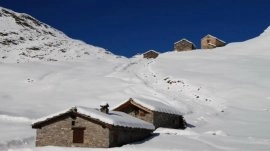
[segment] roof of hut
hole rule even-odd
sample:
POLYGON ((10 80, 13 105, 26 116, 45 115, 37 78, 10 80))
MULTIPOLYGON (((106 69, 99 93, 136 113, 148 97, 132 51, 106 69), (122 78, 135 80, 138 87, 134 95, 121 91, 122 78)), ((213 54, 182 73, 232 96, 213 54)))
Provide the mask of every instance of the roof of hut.
POLYGON ((160 53, 154 50, 149 50, 145 52, 142 54, 150 53, 148 52, 153 52, 158 54, 160 53))
POLYGON ((212 35, 208 34, 207 35, 202 38, 202 39, 208 36, 218 40, 221 42, 226 43, 226 42, 212 35))
POLYGON ((173 107, 168 105, 161 102, 148 99, 134 98, 130 98, 129 100, 124 102, 120 104, 113 108, 116 109, 125 104, 131 101, 134 101, 135 103, 140 105, 152 111, 160 112, 165 113, 177 115, 182 115, 184 114, 173 107))
POLYGON ((184 38, 180 40, 174 43, 174 44, 178 43, 182 41, 185 41, 194 45, 194 43, 184 38))
POLYGON ((152 124, 139 119, 131 116, 125 113, 116 111, 111 111, 107 114, 102 112, 97 109, 79 106, 76 106, 50 115, 36 120, 32 122, 32 127, 34 127, 43 123, 44 122, 51 120, 60 116, 63 115, 70 113, 75 113, 83 116, 87 118, 93 119, 110 125, 124 127, 135 128, 139 128, 153 130, 154 128, 154 126, 152 124))

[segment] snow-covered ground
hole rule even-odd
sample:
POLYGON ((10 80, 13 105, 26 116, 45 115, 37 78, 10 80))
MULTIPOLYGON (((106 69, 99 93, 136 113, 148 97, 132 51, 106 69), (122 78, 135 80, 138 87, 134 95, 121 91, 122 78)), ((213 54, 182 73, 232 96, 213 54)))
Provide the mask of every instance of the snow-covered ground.
MULTIPOLYGON (((100 56, 95 49, 87 49, 92 55, 86 59, 63 59, 63 54, 55 54, 60 61, 48 62, 44 60, 34 61, 28 58, 26 62, 17 64, 17 60, 24 62, 22 58, 10 56, 16 52, 6 53, 10 60, 0 64, 0 150, 50 151, 105 150, 128 151, 137 150, 169 150, 173 151, 184 150, 210 150, 214 151, 265 150, 270 151, 270 69, 270 28, 256 38, 240 43, 233 43, 221 48, 210 50, 198 50, 187 52, 170 52, 162 54, 155 60, 144 60, 141 55, 130 59, 120 58, 110 54, 100 56), (168 105, 173 106, 183 114, 190 127, 185 130, 179 130, 160 128, 155 131, 152 137, 146 140, 110 149, 74 148, 54 147, 34 147, 35 130, 31 129, 31 122, 41 117, 75 106, 85 106, 97 108, 101 102, 107 101, 111 107, 115 106, 130 98, 140 98, 160 101, 168 105)), ((5 47, 0 47, 0 53, 5 47)))

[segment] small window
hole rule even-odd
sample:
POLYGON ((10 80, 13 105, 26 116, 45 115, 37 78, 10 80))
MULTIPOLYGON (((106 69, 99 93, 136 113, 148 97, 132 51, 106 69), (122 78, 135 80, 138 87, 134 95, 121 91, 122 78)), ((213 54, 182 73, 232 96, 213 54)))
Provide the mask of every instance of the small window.
POLYGON ((210 43, 210 41, 211 40, 207 39, 207 43, 210 43))
POLYGON ((84 132, 85 128, 73 128, 73 143, 83 143, 84 141, 84 132))
POLYGON ((75 121, 72 121, 72 126, 75 126, 75 121))

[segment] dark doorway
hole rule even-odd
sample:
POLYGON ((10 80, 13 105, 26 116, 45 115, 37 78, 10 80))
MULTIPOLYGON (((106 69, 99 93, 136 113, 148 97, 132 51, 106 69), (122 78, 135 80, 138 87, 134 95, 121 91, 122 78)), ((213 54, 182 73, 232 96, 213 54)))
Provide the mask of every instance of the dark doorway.
POLYGON ((73 133, 73 143, 83 143, 84 141, 84 132, 85 128, 74 127, 73 129, 72 127, 73 133))

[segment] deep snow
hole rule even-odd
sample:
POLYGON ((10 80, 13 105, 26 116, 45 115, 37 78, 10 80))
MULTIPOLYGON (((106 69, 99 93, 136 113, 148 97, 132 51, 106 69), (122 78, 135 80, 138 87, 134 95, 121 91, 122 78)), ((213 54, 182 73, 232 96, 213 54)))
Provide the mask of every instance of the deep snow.
MULTIPOLYGON (((216 151, 263 150, 270 151, 270 92, 270 70, 269 66, 270 62, 270 26, 264 33, 253 39, 244 42, 227 44, 227 46, 210 50, 198 50, 187 52, 170 52, 162 54, 155 60, 146 60, 139 56, 129 59, 121 58, 108 54, 100 56, 96 48, 87 50, 93 55, 87 59, 77 59, 65 60, 60 52, 54 55, 61 61, 55 62, 46 62, 46 59, 42 59, 37 62, 30 59, 24 63, 16 64, 18 59, 23 62, 22 57, 18 57, 16 53, 7 53, 9 63, 0 63, 0 103, 0 150, 25 150, 29 151, 68 150, 72 151, 83 150, 168 150, 211 150, 216 151), (77 105, 97 108, 101 102, 105 101, 114 106, 133 97, 160 101, 181 111, 190 127, 185 130, 157 129, 152 137, 144 141, 134 143, 111 149, 68 148, 58 147, 44 147, 34 148, 34 142, 35 130, 31 129, 31 122, 40 117, 77 105)), ((26 45, 33 45, 29 40, 26 45)), ((4 48, 0 47, 1 56, 4 48)))

